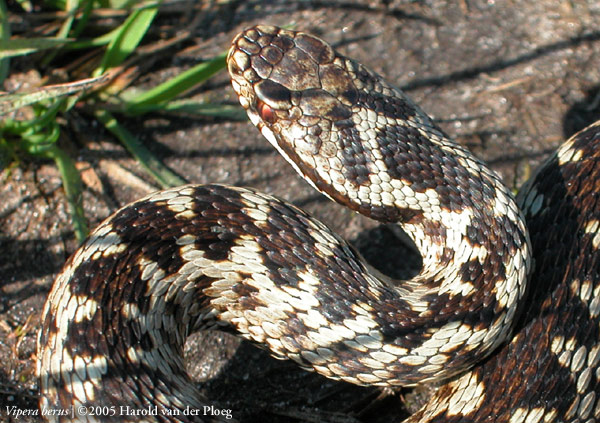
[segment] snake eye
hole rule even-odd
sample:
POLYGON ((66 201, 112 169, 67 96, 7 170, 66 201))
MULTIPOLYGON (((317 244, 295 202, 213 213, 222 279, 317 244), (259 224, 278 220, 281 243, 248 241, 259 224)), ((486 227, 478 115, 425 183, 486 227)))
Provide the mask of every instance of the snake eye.
POLYGON ((258 83, 254 84, 254 89, 256 94, 257 110, 260 117, 267 123, 271 124, 275 123, 277 117, 275 113, 276 110, 282 111, 291 109, 291 93, 289 89, 282 85, 271 80, 263 80, 258 83))
POLYGON ((257 104, 257 107, 258 113, 262 120, 270 124, 274 124, 276 120, 276 116, 274 110, 268 105, 264 102, 259 100, 257 104))

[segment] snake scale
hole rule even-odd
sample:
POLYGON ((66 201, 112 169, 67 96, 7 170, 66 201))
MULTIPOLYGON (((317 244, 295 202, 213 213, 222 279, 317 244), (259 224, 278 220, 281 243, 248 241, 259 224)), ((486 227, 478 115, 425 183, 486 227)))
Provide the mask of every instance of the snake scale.
MULTIPOLYGON (((353 247, 303 211, 283 201, 251 189, 214 185, 190 185, 157 192, 122 208, 102 223, 68 261, 54 283, 44 310, 38 350, 42 409, 90 406, 143 408, 155 404, 162 410, 201 409, 211 403, 201 397, 184 370, 182 351, 186 337, 193 331, 216 328, 230 330, 269 349, 273 356, 292 360, 327 377, 362 385, 411 386, 430 381, 445 382, 410 422, 600 422, 600 283, 600 204, 600 126, 596 123, 571 138, 541 167, 515 200, 498 175, 464 148, 448 138, 416 104, 366 67, 335 52, 329 45, 314 36, 268 26, 256 26, 236 36, 227 59, 233 85, 252 122, 306 180, 326 196, 384 224, 398 224, 411 237, 423 257, 422 270, 411 280, 392 280, 366 264, 353 247)), ((224 416, 157 413, 146 417, 75 416, 82 421, 204 421, 224 416)), ((52 417, 56 421, 71 421, 65 417, 52 417)))

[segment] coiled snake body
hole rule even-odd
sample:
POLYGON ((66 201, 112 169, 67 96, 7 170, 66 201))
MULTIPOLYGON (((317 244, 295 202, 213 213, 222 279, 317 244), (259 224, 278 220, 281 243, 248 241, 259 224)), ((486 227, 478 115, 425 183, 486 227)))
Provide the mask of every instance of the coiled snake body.
MULTIPOLYGON (((227 61, 233 86, 253 123, 307 181, 330 198, 383 223, 399 223, 421 251, 424 266, 413 280, 393 281, 369 267, 347 243, 296 207, 253 190, 215 185, 191 185, 158 192, 121 209, 101 224, 67 263, 57 278, 45 307, 38 354, 43 409, 91 405, 146 407, 153 403, 167 410, 206 405, 184 371, 182 350, 186 337, 195 330, 224 327, 268 348, 274 356, 293 360, 328 377, 365 385, 401 386, 450 379, 410 422, 594 422, 600 419, 599 275, 600 211, 597 201, 600 184, 600 128, 595 124, 567 141, 521 192, 520 209, 498 176, 461 146, 448 139, 410 99, 363 66, 334 52, 331 47, 314 36, 260 25, 236 36, 227 61)), ((211 417, 157 414, 147 421, 202 421, 211 417)), ((127 420, 104 416, 103 420, 127 420)))

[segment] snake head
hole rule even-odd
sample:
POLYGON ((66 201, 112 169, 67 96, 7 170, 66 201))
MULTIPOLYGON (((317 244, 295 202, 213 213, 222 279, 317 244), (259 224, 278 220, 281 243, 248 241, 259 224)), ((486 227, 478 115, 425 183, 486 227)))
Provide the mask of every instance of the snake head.
POLYGON ((442 155, 445 138, 423 111, 401 92, 364 66, 335 52, 329 44, 314 36, 269 26, 256 26, 242 32, 234 39, 227 60, 233 87, 250 119, 296 170, 319 191, 338 202, 372 218, 387 222, 396 221, 400 213, 405 220, 415 215, 413 198, 410 204, 404 200, 407 195, 414 196, 410 188, 401 191, 403 186, 413 184, 420 186, 424 179, 423 170, 431 167, 423 163, 424 157, 436 157, 442 155))
POLYGON ((257 26, 244 31, 234 39, 227 60, 233 86, 250 119, 266 137, 302 175, 321 190, 323 179, 328 184, 342 180, 342 153, 340 129, 352 125, 352 106, 357 102, 358 90, 346 68, 349 61, 335 53, 331 46, 318 38, 301 32, 296 32, 269 26, 257 26))

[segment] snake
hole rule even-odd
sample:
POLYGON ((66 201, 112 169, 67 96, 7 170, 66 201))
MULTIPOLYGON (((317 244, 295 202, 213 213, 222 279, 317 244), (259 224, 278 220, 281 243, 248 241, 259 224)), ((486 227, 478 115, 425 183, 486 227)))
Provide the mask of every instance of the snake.
POLYGON ((236 416, 218 414, 184 370, 183 345, 192 332, 215 329, 232 332, 268 350, 276 358, 293 360, 301 367, 332 379, 368 386, 409 387, 432 383, 440 386, 421 409, 408 418, 407 422, 600 422, 600 251, 600 123, 595 123, 570 138, 535 172, 516 197, 496 172, 445 133, 408 96, 362 64, 344 56, 314 35, 260 24, 236 35, 226 59, 232 85, 252 123, 310 185, 327 197, 382 224, 401 228, 419 250, 423 264, 412 278, 394 280, 367 263, 353 246, 295 205, 253 189, 221 185, 187 185, 159 191, 123 207, 99 225, 67 262, 55 280, 43 309, 37 352, 41 410, 71 410, 75 415, 45 412, 50 421, 229 421, 236 416), (137 415, 115 415, 126 404, 128 409, 156 411, 137 415))

